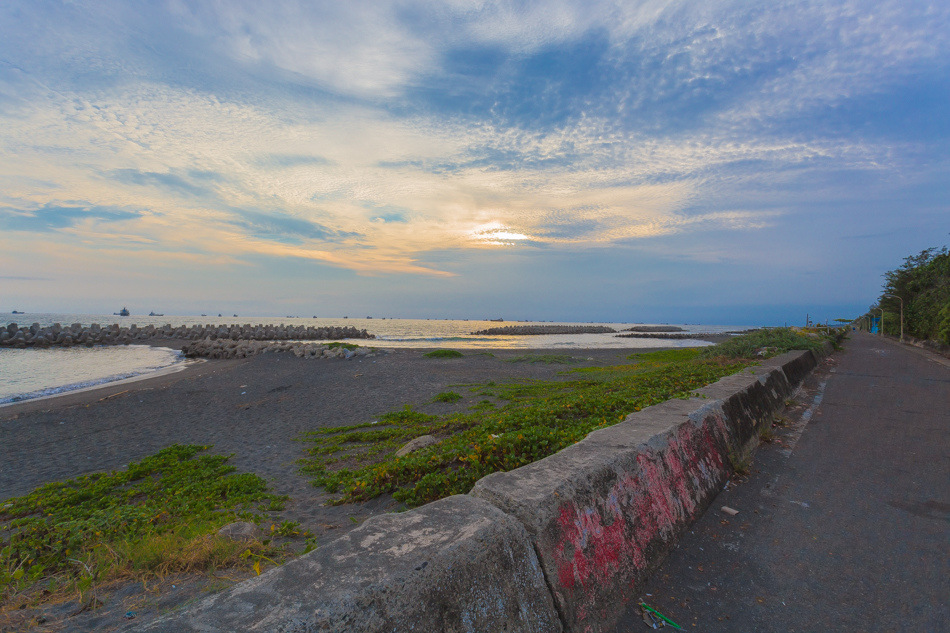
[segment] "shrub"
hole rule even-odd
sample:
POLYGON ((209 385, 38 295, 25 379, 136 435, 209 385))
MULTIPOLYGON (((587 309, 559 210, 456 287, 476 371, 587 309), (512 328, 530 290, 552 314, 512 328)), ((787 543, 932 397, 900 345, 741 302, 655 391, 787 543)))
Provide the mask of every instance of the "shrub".
POLYGON ((822 338, 813 338, 787 328, 768 328, 737 336, 718 344, 703 349, 699 354, 699 358, 710 359, 719 357, 729 359, 735 359, 739 358, 752 359, 759 357, 771 357, 792 350, 820 350, 823 342, 822 338), (765 354, 759 355, 759 350, 765 350, 765 354))

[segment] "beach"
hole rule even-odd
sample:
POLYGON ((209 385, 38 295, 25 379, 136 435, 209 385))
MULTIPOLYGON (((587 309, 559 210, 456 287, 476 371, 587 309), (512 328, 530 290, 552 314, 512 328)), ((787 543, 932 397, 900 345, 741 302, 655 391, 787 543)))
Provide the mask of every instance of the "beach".
MULTIPOLYGON (((588 349, 571 351, 569 363, 510 362, 520 357, 552 354, 553 349, 466 350, 461 358, 427 358, 425 349, 395 349, 367 358, 309 360, 287 353, 267 354, 239 360, 211 360, 189 364, 180 371, 48 398, 6 405, 0 411, 0 500, 27 494, 41 484, 122 468, 174 443, 212 445, 210 453, 232 455, 231 463, 240 471, 254 473, 266 479, 275 492, 290 496, 289 504, 272 519, 297 521, 323 544, 346 533, 374 514, 401 508, 388 495, 364 504, 324 505, 331 496, 311 485, 307 477, 298 473, 297 460, 304 456, 305 444, 295 440, 308 430, 370 422, 408 404, 425 413, 438 414, 467 410, 479 400, 467 387, 473 383, 568 379, 558 374, 574 368, 623 364, 632 353, 649 349, 588 349), (449 390, 462 394, 463 400, 454 403, 432 402, 434 395, 449 390)), ((165 607, 202 593, 213 582, 205 577, 178 578, 175 591, 178 599, 165 594, 165 607)), ((96 627, 127 624, 115 615, 129 605, 106 600, 107 605, 96 612, 96 627)), ((88 630, 93 616, 84 614, 64 621, 65 630, 88 630)), ((139 619, 158 612, 158 607, 138 607, 139 619)), ((127 596, 126 601, 144 600, 142 591, 127 596)))
POLYGON ((530 379, 556 380, 565 369, 623 363, 637 349, 575 350, 568 365, 508 361, 531 354, 550 354, 552 350, 504 350, 469 352, 457 359, 425 358, 426 349, 396 349, 371 358, 344 360, 307 360, 288 354, 268 354, 240 360, 214 360, 191 364, 180 371, 53 397, 6 405, 0 409, 0 500, 25 494, 40 485, 89 473, 118 469, 174 443, 212 445, 211 452, 234 455, 231 461, 240 471, 256 473, 271 482, 277 492, 292 496, 289 514, 320 535, 320 524, 332 524, 342 516, 368 516, 376 509, 359 507, 320 508, 326 498, 297 473, 295 461, 305 454, 296 437, 308 430, 369 422, 386 413, 410 404, 422 412, 437 414, 465 410, 476 402, 465 388, 451 385, 530 379), (431 402, 433 395, 451 389, 466 397, 455 403, 431 402))

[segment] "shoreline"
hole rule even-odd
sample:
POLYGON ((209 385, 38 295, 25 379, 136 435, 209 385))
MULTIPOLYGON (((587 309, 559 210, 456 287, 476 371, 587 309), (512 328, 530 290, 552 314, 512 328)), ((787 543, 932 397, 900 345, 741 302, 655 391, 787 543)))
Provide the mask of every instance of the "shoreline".
MULTIPOLYGON (((163 368, 138 375, 47 395, 0 404, 0 411, 14 407, 82 394, 95 391, 104 390, 137 382, 159 381, 163 376, 191 371, 194 364, 213 360, 204 358, 189 358, 163 368)), ((411 351, 429 352, 438 349, 457 349, 463 353, 476 354, 514 354, 519 355, 542 354, 569 355, 573 353, 583 353, 589 350, 630 354, 654 351, 665 348, 659 347, 639 348, 635 347, 613 348, 554 347, 536 348, 455 348, 450 345, 425 347, 406 347, 379 345, 365 345, 387 350, 388 353, 411 351)), ((137 341, 134 345, 162 348, 180 351, 192 341, 168 338, 137 341)), ((712 334, 690 338, 716 344, 731 337, 727 334, 712 334)), ((239 362, 247 359, 234 358, 225 360, 213 359, 217 362, 239 362)), ((669 340, 681 340, 671 336, 669 340)), ((80 403, 84 401, 80 398, 75 401, 80 403)))
POLYGON ((106 380, 100 383, 54 393, 0 404, 0 409, 17 405, 44 401, 66 396, 86 393, 114 387, 123 386, 138 382, 156 379, 188 370, 194 365, 207 362, 203 359, 185 359, 163 368, 128 377, 115 380, 106 380))

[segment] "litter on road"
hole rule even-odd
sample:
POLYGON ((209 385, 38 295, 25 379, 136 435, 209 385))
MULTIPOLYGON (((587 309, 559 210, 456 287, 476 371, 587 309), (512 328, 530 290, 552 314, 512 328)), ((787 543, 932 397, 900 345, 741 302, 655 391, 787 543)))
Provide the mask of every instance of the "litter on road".
POLYGON ((669 626, 682 631, 682 627, 645 603, 641 601, 639 605, 641 609, 641 615, 645 623, 653 629, 657 629, 669 626))

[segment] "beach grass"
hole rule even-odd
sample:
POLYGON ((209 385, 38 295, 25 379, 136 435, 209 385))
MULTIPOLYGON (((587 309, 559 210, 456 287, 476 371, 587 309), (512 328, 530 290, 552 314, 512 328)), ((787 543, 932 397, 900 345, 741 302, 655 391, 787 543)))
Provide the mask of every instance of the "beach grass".
POLYGON ((436 402, 449 403, 453 403, 458 401, 462 399, 462 395, 455 392, 448 391, 450 392, 442 392, 433 397, 433 401, 436 402))
POLYGON ((444 359, 455 358, 459 358, 464 357, 462 353, 456 350, 441 349, 435 350, 425 353, 424 356, 428 358, 439 358, 444 359))
POLYGON ((622 421, 628 413, 677 397, 686 397, 692 391, 748 366, 749 360, 700 359, 698 350, 679 350, 674 359, 664 352, 640 354, 635 363, 568 371, 562 381, 530 381, 502 384, 487 383, 473 388, 477 395, 493 397, 504 402, 504 406, 439 416, 425 414, 408 407, 381 417, 377 422, 309 431, 299 439, 308 444, 307 457, 301 460, 301 471, 312 477, 314 484, 338 495, 332 503, 362 502, 390 492, 395 499, 413 507, 455 494, 467 493, 477 480, 493 472, 511 470, 554 453, 582 439, 591 431, 622 421), (434 435, 440 443, 401 457, 395 457, 395 451, 410 440, 423 435, 434 435))
MULTIPOLYGON (((212 571, 217 568, 241 566, 253 567, 259 572, 262 561, 284 558, 290 553, 265 541, 236 542, 217 535, 218 528, 237 519, 262 523, 266 511, 280 510, 287 498, 270 493, 264 480, 250 473, 236 473, 227 456, 203 454, 210 446, 173 445, 122 470, 86 475, 71 480, 44 485, 25 496, 9 499, 0 506, 0 598, 8 599, 24 589, 43 584, 46 594, 79 591, 81 603, 83 594, 105 582, 125 578, 145 580, 175 572, 212 571)), ((291 534, 295 525, 285 523, 272 526, 271 532, 291 534)))

